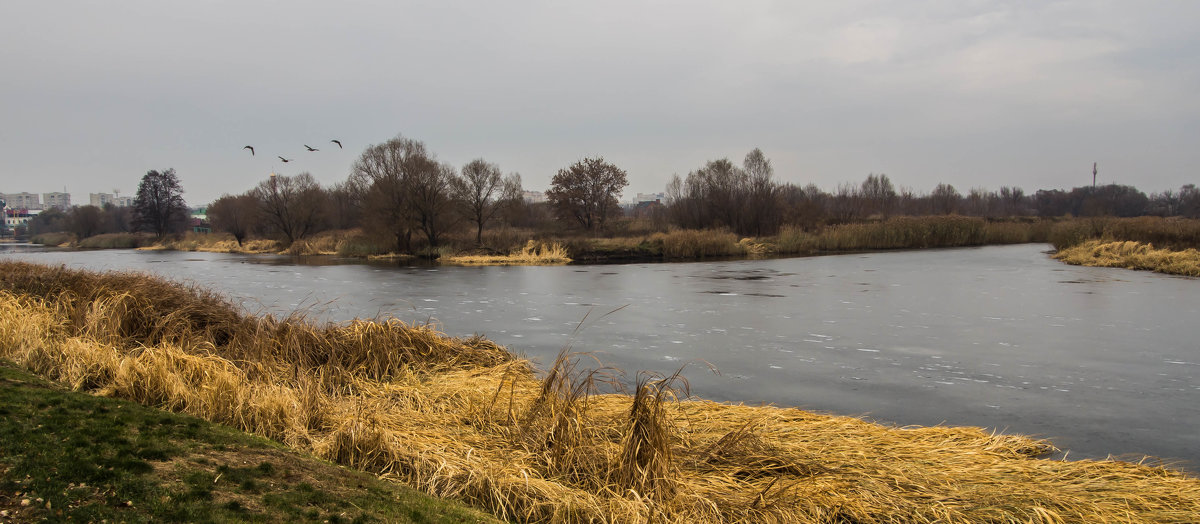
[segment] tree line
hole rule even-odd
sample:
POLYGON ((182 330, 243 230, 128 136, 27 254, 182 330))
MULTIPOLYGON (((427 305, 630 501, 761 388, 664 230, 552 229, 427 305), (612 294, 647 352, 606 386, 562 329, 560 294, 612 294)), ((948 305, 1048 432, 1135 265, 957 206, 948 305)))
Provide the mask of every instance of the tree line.
POLYGON ((825 192, 812 183, 804 186, 774 181, 772 164, 758 148, 747 154, 740 166, 727 159, 714 160, 682 177, 675 175, 667 185, 665 206, 648 209, 644 215, 664 217, 672 225, 688 228, 724 228, 745 236, 765 236, 775 234, 785 224, 814 230, 823 226, 887 218, 896 215, 924 216, 953 214, 988 218, 1086 216, 1178 216, 1200 218, 1200 190, 1192 183, 1178 190, 1148 195, 1131 186, 1117 184, 1077 187, 1070 190, 1040 190, 1031 195, 1016 187, 1001 187, 997 192, 974 187, 964 195, 950 184, 940 183, 928 194, 919 194, 908 188, 897 188, 886 174, 870 174, 859 184, 841 183, 834 192, 825 192))
MULTIPOLYGON (((1026 193, 1020 188, 1005 186, 996 191, 973 188, 964 193, 943 182, 924 195, 895 185, 886 174, 870 174, 860 183, 843 183, 829 193, 810 183, 804 186, 776 181, 772 163, 760 149, 751 150, 738 164, 728 158, 709 161, 683 176, 674 175, 665 188, 666 202, 641 203, 626 213, 617 202, 628 181, 627 172, 602 158, 585 158, 556 172, 542 204, 525 202, 519 173, 504 174, 499 165, 478 157, 459 167, 441 161, 420 141, 400 136, 366 147, 353 164, 345 181, 323 188, 311 174, 272 175, 241 194, 226 194, 209 205, 206 213, 213 229, 232 234, 239 244, 251 236, 277 239, 287 245, 324 230, 360 229, 387 250, 403 254, 440 247, 450 235, 459 243, 483 247, 485 230, 498 226, 516 227, 547 235, 600 234, 628 232, 635 223, 642 229, 725 229, 743 236, 770 236, 786 224, 814 230, 829 225, 883 219, 898 215, 961 215, 983 217, 1135 216, 1144 215, 1200 217, 1200 192, 1195 185, 1148 195, 1131 186, 1113 184, 1026 193)), ((148 172, 142 179, 132 208, 80 206, 65 212, 48 210, 29 223, 30 232, 69 231, 81 239, 100 233, 146 231, 160 237, 187 229, 188 221, 179 180, 173 169, 148 172)))

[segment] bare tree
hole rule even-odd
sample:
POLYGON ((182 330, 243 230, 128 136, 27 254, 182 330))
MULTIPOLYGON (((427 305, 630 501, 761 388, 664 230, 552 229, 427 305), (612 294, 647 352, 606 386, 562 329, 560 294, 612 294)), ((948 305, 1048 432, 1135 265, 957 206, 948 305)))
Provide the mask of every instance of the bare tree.
POLYGON ((477 229, 476 244, 482 246, 482 233, 486 224, 493 219, 504 206, 520 196, 521 189, 519 175, 513 174, 503 178, 499 166, 479 158, 472 161, 463 166, 460 176, 455 179, 455 192, 466 217, 475 224, 477 229))
POLYGON ((866 180, 862 183, 860 195, 866 208, 867 215, 878 213, 885 218, 890 215, 895 206, 897 199, 897 194, 890 180, 886 174, 869 174, 866 180))
POLYGON ((425 235, 430 248, 438 247, 440 238, 453 224, 455 218, 453 211, 454 202, 453 181, 457 176, 454 167, 447 164, 440 164, 432 159, 420 169, 414 170, 410 179, 409 189, 410 193, 409 206, 410 219, 425 235))
POLYGON ((830 198, 830 211, 835 221, 842 223, 848 223, 860 218, 864 215, 862 198, 858 188, 849 183, 839 183, 836 193, 830 198))
POLYGON ((234 236, 240 247, 260 215, 258 198, 248 193, 238 196, 224 195, 209 205, 207 212, 210 221, 216 230, 228 232, 234 236))
POLYGON ((381 144, 368 146, 353 166, 349 182, 361 190, 362 221, 365 229, 376 234, 385 235, 394 240, 396 252, 411 252, 411 236, 417 225, 413 219, 415 206, 429 208, 429 203, 417 204, 413 186, 418 183, 418 178, 430 178, 429 174, 436 174, 441 168, 421 141, 398 136, 381 144))
POLYGON ((930 196, 932 211, 935 214, 947 215, 956 213, 959 207, 962 196, 951 184, 939 183, 935 188, 930 196))
POLYGON ((161 238, 170 232, 182 230, 187 218, 187 209, 182 196, 183 191, 174 169, 167 169, 161 172, 152 169, 141 180, 133 203, 135 223, 138 229, 152 232, 161 238))
POLYGON ((80 240, 93 236, 101 232, 103 228, 103 212, 99 207, 91 205, 86 205, 73 208, 68 212, 68 222, 70 229, 76 236, 80 240))
POLYGON ((624 187, 628 185, 626 172, 614 165, 604 161, 602 157, 584 159, 558 172, 552 179, 552 186, 546 193, 548 199, 557 212, 560 219, 575 220, 587 231, 596 231, 602 229, 610 216, 619 212, 617 199, 624 187))
POLYGON ((1003 216, 1020 216, 1025 214, 1025 210, 1027 206, 1027 201, 1022 188, 1004 186, 1000 188, 999 196, 1000 206, 999 212, 1003 216))
POLYGON ((1191 218, 1200 218, 1200 190, 1193 184, 1186 184, 1180 188, 1178 195, 1178 210, 1180 215, 1191 218))
POLYGON ((318 226, 323 206, 323 193, 315 179, 310 173, 305 172, 294 176, 271 175, 250 192, 258 202, 261 215, 289 244, 314 232, 318 226))
POLYGON ((102 206, 104 226, 106 232, 120 233, 129 232, 133 221, 133 215, 131 206, 117 206, 111 203, 107 203, 102 206))
POLYGON ((747 182, 744 223, 740 231, 745 234, 760 236, 776 233, 780 217, 778 197, 779 189, 772 180, 774 171, 770 161, 760 149, 756 148, 746 155, 743 164, 747 182))
POLYGON ((335 185, 327 191, 329 203, 327 218, 331 227, 335 229, 348 229, 361 225, 361 218, 365 191, 355 179, 351 178, 335 185))

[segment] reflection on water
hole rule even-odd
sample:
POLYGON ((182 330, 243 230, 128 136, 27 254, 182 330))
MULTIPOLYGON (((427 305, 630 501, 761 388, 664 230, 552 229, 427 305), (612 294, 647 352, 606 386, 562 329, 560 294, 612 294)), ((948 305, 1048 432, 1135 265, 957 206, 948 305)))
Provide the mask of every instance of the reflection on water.
POLYGON ((1047 258, 1041 245, 1014 246, 709 263, 538 267, 455 267, 343 264, 321 257, 322 265, 297 265, 291 257, 135 251, 71 252, 24 252, 0 256, 99 269, 136 269, 206 284, 228 292, 252 311, 286 313, 300 308, 330 320, 391 315, 413 322, 435 321, 453 335, 480 333, 545 364, 563 347, 596 352, 605 362, 630 371, 646 368, 668 373, 687 363, 710 362, 721 371, 715 376, 700 364, 686 371, 694 393, 711 399, 798 406, 904 424, 976 425, 1050 438, 1076 458, 1143 453, 1200 463, 1195 437, 1200 427, 1200 352, 1192 323, 1200 311, 1200 280, 1120 270, 1066 266, 1047 258))

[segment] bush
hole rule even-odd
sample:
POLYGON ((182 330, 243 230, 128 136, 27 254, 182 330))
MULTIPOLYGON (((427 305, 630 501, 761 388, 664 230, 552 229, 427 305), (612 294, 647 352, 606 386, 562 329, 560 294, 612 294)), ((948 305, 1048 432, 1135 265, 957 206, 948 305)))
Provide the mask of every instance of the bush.
POLYGON ((93 236, 82 240, 78 242, 78 247, 86 249, 134 249, 146 245, 152 241, 147 235, 140 235, 132 233, 110 233, 93 236))
POLYGON ((66 244, 68 244, 74 240, 74 235, 70 233, 60 232, 53 232, 51 233, 44 233, 33 236, 30 241, 32 243, 53 246, 60 246, 66 244))

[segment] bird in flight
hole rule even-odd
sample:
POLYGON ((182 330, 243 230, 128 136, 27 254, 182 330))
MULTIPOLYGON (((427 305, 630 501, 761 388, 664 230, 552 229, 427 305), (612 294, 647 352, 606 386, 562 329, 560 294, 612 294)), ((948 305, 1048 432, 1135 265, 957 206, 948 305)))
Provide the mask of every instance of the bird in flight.
POLYGON ((242 148, 244 149, 249 149, 253 157, 255 154, 254 148, 252 146, 248 145, 247 145, 242 148))
POLYGON ((307 150, 311 152, 314 151, 319 151, 319 149, 314 148, 305 144, 304 146, 307 150))
POLYGON ((342 149, 342 145, 340 141, 336 139, 334 139, 332 140, 329 141, 336 144, 339 146, 339 149, 342 149))
POLYGON ((286 163, 291 161, 293 159, 287 159, 281 156, 278 156, 282 162, 286 163))

